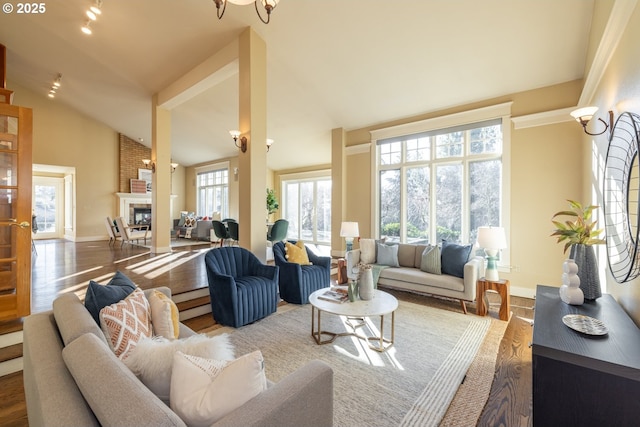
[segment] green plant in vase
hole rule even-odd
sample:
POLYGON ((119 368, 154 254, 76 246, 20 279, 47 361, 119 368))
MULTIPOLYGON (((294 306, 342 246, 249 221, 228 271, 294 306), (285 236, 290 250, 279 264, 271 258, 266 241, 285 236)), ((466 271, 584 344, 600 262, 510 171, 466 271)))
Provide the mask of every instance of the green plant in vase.
POLYGON ((275 195, 275 191, 272 189, 266 189, 266 206, 268 214, 269 216, 277 211, 279 207, 279 203, 275 195))
POLYGON ((552 222, 556 228, 551 235, 557 237, 557 243, 564 243, 564 253, 570 248, 570 259, 573 259, 578 266, 578 276, 580 280, 580 287, 583 291, 585 300, 594 300, 601 296, 599 277, 593 245, 604 244, 605 240, 598 237, 603 230, 597 228, 597 220, 593 220, 593 212, 599 207, 594 205, 584 206, 575 200, 569 200, 570 210, 559 211, 553 215, 552 222), (562 216, 570 217, 564 221, 555 219, 562 216))

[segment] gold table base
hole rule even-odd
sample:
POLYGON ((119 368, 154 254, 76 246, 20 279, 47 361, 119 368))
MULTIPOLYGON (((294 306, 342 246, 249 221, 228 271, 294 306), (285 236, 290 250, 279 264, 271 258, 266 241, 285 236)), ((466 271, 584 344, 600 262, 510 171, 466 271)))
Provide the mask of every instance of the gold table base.
POLYGON ((369 337, 364 335, 358 334, 357 330, 365 325, 365 317, 347 316, 347 324, 351 327, 352 331, 339 333, 327 331, 322 331, 321 324, 321 314, 323 310, 319 309, 312 305, 312 309, 311 318, 312 316, 311 334, 317 344, 322 345, 332 343, 336 338, 346 336, 353 336, 368 342, 369 348, 378 352, 384 352, 393 346, 394 342, 395 324, 395 311, 391 311, 391 339, 384 337, 384 315, 380 315, 380 331, 379 336, 373 336, 369 337), (330 337, 323 340, 321 335, 326 335, 330 337), (316 328, 316 309, 317 311, 317 331, 316 328))

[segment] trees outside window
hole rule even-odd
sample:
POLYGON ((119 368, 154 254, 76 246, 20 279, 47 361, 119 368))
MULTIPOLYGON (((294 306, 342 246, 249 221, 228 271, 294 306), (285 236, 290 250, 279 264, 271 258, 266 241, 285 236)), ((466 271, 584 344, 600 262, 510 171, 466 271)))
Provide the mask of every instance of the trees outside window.
POLYGON ((379 235, 391 241, 414 243, 438 242, 443 239, 454 242, 475 243, 477 228, 482 225, 501 226, 502 199, 501 194, 503 137, 500 119, 476 123, 377 141, 378 199, 379 235))

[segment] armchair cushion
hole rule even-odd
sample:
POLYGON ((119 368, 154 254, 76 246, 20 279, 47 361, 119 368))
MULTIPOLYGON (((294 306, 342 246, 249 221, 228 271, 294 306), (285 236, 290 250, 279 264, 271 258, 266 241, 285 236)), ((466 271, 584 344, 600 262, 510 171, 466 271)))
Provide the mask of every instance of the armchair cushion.
POLYGON ((290 262, 296 263, 302 265, 312 265, 308 257, 306 248, 303 241, 300 240, 294 244, 287 242, 285 244, 285 258, 290 262))

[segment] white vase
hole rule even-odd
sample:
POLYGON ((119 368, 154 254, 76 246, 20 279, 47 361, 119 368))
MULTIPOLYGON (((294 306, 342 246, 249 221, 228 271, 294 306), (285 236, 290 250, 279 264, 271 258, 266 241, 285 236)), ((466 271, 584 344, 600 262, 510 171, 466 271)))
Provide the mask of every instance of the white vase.
POLYGON ((371 300, 374 296, 374 291, 372 270, 370 268, 366 268, 361 270, 360 275, 360 279, 358 289, 360 299, 365 300, 371 300))
POLYGON ((563 284, 560 288, 559 293, 562 301, 568 304, 575 305, 582 305, 584 301, 584 294, 580 286, 580 278, 578 275, 578 267, 573 259, 567 259, 563 264, 563 269, 562 280, 563 284))

